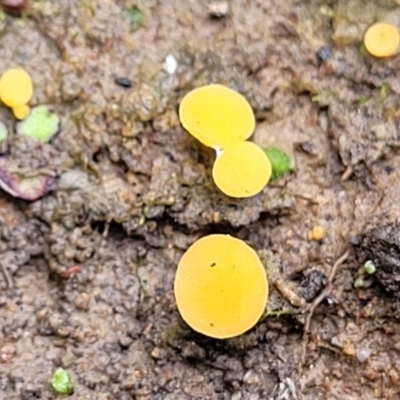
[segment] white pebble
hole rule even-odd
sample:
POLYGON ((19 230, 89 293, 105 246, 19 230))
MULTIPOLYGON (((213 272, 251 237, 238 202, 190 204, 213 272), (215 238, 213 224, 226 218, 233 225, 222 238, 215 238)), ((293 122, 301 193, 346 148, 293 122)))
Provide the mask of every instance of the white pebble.
POLYGON ((175 57, 171 54, 169 54, 165 59, 163 66, 164 71, 171 75, 175 73, 177 69, 178 65, 178 63, 175 57))

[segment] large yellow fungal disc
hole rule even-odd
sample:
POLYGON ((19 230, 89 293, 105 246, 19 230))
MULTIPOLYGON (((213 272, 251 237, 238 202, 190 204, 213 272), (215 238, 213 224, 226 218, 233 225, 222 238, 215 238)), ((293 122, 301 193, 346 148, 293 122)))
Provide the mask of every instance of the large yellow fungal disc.
POLYGON ((216 185, 223 193, 229 196, 237 198, 241 198, 254 196, 262 190, 268 182, 271 176, 272 169, 270 161, 263 150, 258 146, 251 142, 240 142, 225 148, 215 161, 212 172, 213 178, 216 185))
POLYGON ((182 257, 179 263, 175 280, 175 293, 178 309, 186 323, 196 331, 208 336, 221 339, 237 336, 252 328, 258 321, 265 310, 268 294, 268 285, 266 273, 264 267, 255 251, 243 241, 227 235, 216 234, 204 237, 193 244, 182 257))
POLYGON ((222 85, 216 84, 212 84, 195 89, 188 93, 183 99, 180 105, 179 112, 181 123, 187 131, 205 145, 211 147, 225 148, 229 144, 243 141, 250 137, 254 130, 255 126, 255 119, 253 111, 247 100, 239 93, 222 85))
POLYGON ((12 108, 16 108, 25 105, 29 101, 32 96, 33 92, 33 86, 31 78, 27 72, 22 69, 19 68, 15 69, 10 69, 4 72, 0 79, 0 98, 3 103, 12 108))
POLYGON ((398 31, 395 27, 387 23, 380 22, 376 23, 369 27, 365 34, 364 39, 364 44, 368 52, 372 55, 376 57, 389 57, 395 55, 397 51, 399 44, 400 39, 398 31))

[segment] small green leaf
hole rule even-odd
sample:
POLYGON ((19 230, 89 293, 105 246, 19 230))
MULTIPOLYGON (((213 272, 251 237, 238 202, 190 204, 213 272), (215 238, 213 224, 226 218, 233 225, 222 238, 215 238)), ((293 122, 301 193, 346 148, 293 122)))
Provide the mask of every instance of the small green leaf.
POLYGON ((288 173, 291 169, 291 159, 286 153, 279 149, 273 147, 264 148, 264 151, 270 161, 272 168, 272 174, 271 179, 273 180, 278 178, 288 173))
POLYGON ((380 88, 380 97, 383 101, 388 95, 390 90, 390 87, 388 83, 383 83, 380 88))
POLYGON ((129 8, 126 10, 128 14, 132 28, 135 30, 139 28, 143 25, 144 21, 144 16, 142 12, 137 6, 132 6, 134 7, 129 8))
POLYGON ((365 283, 363 277, 359 277, 355 280, 354 285, 355 288, 360 288, 364 287, 365 283))
POLYGON ((69 373, 69 372, 62 368, 58 368, 54 373, 52 377, 51 384, 54 391, 59 394, 66 394, 68 395, 73 393, 73 384, 72 379, 69 373))
POLYGON ((376 271, 376 267, 374 263, 370 260, 369 260, 365 262, 363 266, 363 270, 368 274, 370 275, 375 273, 376 271))
POLYGON ((17 132, 18 134, 31 137, 42 143, 48 142, 59 130, 60 119, 58 115, 50 110, 47 106, 42 105, 32 109, 29 115, 26 119, 22 121, 17 124, 17 132))
POLYGON ((357 104, 361 106, 362 105, 366 104, 369 100, 369 98, 365 96, 361 96, 356 102, 357 104))

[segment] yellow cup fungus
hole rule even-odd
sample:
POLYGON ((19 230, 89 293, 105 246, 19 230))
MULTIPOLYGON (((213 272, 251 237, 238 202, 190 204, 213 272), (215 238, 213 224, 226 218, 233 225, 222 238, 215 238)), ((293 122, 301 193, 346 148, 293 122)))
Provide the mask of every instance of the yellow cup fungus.
POLYGON ((20 68, 16 68, 14 69, 10 69, 4 72, 0 79, 0 98, 3 103, 12 109, 16 118, 21 119, 26 118, 29 113, 29 107, 27 104, 31 98, 33 93, 33 84, 30 75, 24 70, 20 68))
POLYGON ((364 38, 364 44, 368 52, 373 56, 383 58, 392 56, 396 54, 399 46, 400 38, 399 33, 396 27, 390 24, 383 22, 379 22, 370 26, 366 32, 364 38))
POLYGON ((16 119, 21 120, 22 120, 26 119, 30 112, 30 107, 27 105, 23 105, 21 106, 12 108, 13 113, 16 119))
POLYGON ((261 317, 265 309, 268 296, 268 282, 264 267, 255 251, 243 241, 228 235, 215 234, 201 238, 190 247, 182 257, 179 263, 176 275, 174 288, 178 309, 185 322, 196 331, 213 338, 224 339, 240 335, 253 327, 261 317))
POLYGON ((320 241, 324 238, 325 234, 325 231, 323 227, 319 225, 316 225, 309 231, 308 236, 309 240, 320 241))
POLYGON ((193 90, 184 97, 180 105, 179 112, 181 122, 184 128, 193 136, 206 146, 210 147, 223 149, 230 144, 243 141, 249 138, 253 132, 255 127, 255 117, 252 109, 246 98, 237 92, 229 88, 219 84, 210 84, 193 90))
POLYGON ((239 198, 254 196, 262 190, 268 182, 271 176, 272 170, 271 164, 266 154, 260 147, 253 143, 245 141, 233 144, 225 148, 217 158, 214 164, 212 172, 214 181, 218 188, 225 194, 232 197, 239 198))
POLYGON ((214 148, 217 152, 217 157, 213 169, 213 178, 218 188, 225 194, 236 198, 250 197, 260 192, 268 182, 271 176, 271 163, 263 151, 256 145, 246 141, 253 133, 255 126, 255 116, 249 103, 241 94, 229 88, 219 84, 211 84, 193 90, 186 95, 181 102, 179 110, 180 119, 183 126, 189 133, 205 145, 214 148))

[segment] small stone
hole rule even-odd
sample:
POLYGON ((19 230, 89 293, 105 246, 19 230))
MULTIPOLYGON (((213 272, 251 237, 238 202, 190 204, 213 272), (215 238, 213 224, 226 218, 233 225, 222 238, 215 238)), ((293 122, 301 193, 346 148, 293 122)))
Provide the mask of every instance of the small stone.
POLYGON ((370 349, 360 349, 362 350, 357 350, 356 355, 357 358, 360 363, 363 363, 368 360, 372 352, 372 350, 370 349))
POLYGON ((156 347, 152 350, 151 355, 154 359, 159 359, 160 357, 161 352, 160 348, 156 347))
POLYGON ((356 355, 356 350, 353 344, 349 343, 346 343, 343 347, 342 349, 344 354, 347 355, 352 356, 356 355))
POLYGON ((8 135, 8 130, 6 125, 4 122, 0 121, 0 153, 4 153, 6 150, 7 141, 8 135))
POLYGON ((164 71, 171 75, 175 73, 177 69, 178 66, 178 62, 175 57, 171 54, 167 55, 163 64, 163 67, 164 71))
POLYGON ((330 47, 324 46, 319 49, 318 50, 316 54, 319 59, 324 62, 328 60, 332 55, 332 51, 330 47))
POLYGON ((12 359, 16 353, 16 347, 11 344, 5 344, 0 350, 0 363, 9 363, 12 359))
POLYGON ((119 345, 124 349, 128 349, 131 344, 133 343, 133 339, 131 337, 127 336, 121 336, 119 339, 119 345))
POLYGON ((243 382, 247 384, 259 384, 261 383, 261 379, 258 373, 253 370, 248 370, 245 374, 243 378, 243 382))
POLYGON ((229 12, 229 5, 227 1, 214 1, 208 5, 208 15, 212 18, 217 19, 221 19, 227 16, 229 12))
POLYGON ((80 309, 85 310, 87 310, 89 307, 90 296, 86 293, 84 292, 78 294, 74 301, 75 306, 80 309))

